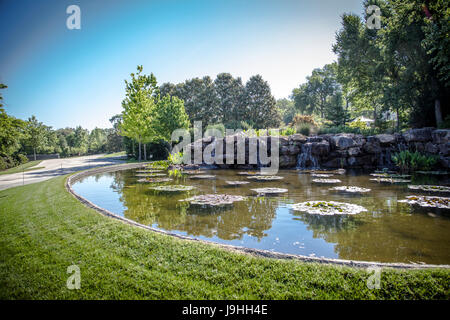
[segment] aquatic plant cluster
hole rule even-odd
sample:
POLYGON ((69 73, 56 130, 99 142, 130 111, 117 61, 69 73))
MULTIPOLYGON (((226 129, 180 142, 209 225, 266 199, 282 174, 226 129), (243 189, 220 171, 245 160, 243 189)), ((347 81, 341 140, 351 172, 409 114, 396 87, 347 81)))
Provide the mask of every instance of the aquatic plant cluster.
MULTIPOLYGON (((292 210, 305 212, 310 214, 327 215, 335 215, 356 214, 361 212, 368 211, 363 207, 355 204, 333 201, 309 201, 290 205, 292 210)), ((224 194, 205 194, 183 199, 178 201, 188 202, 193 206, 204 208, 211 207, 217 208, 228 207, 237 201, 243 201, 247 197, 224 194)), ((409 196, 407 199, 398 201, 413 205, 413 204, 425 207, 432 207, 450 209, 449 198, 425 196, 409 196)), ((136 177, 146 177, 143 179, 138 179, 138 182, 153 183, 168 182, 173 180, 170 178, 157 178, 166 175, 163 171, 163 167, 154 165, 145 170, 136 170, 136 177)), ((395 172, 379 171, 369 175, 377 177, 369 180, 377 182, 396 183, 409 183, 411 175, 405 174, 399 174, 395 172)), ((335 184, 342 182, 338 179, 329 179, 337 172, 329 171, 308 170, 300 173, 306 173, 313 177, 312 182, 319 184, 335 184)), ((177 175, 169 174, 170 176, 178 178, 186 175, 191 179, 216 179, 215 175, 203 174, 203 171, 198 169, 192 170, 186 170, 176 168, 168 172, 176 171, 177 175)), ((247 176, 247 179, 259 182, 266 182, 282 180, 284 177, 272 175, 263 175, 255 171, 243 171, 236 174, 242 176, 247 176)), ((150 189, 156 192, 187 192, 195 189, 195 186, 177 185, 162 185, 158 186, 151 186, 150 189)), ((255 188, 249 189, 259 196, 279 195, 289 192, 286 188, 268 187, 266 188, 255 188)), ((422 185, 408 185, 408 189, 427 192, 450 192, 450 187, 444 186, 422 185)), ((372 189, 355 186, 337 186, 328 189, 334 191, 353 194, 361 194, 370 192, 372 189)), ((229 186, 239 187, 250 183, 249 181, 235 180, 226 180, 225 183, 229 186)))

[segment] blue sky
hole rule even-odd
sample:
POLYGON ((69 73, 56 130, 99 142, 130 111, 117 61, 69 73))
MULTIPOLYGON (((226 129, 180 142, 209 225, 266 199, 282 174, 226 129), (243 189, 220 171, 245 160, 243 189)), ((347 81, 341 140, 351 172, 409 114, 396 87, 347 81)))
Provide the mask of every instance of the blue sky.
POLYGON ((210 76, 214 78, 218 73, 227 72, 246 81, 252 75, 261 74, 271 87, 273 95, 277 98, 288 97, 293 88, 298 86, 313 69, 333 61, 335 57, 331 50, 335 34, 340 26, 340 15, 350 12, 362 14, 362 0, 271 0, 214 0, 194 1, 156 0, 136 1, 114 0, 58 0, 50 1, 0 0, 0 81, 9 86, 3 93, 7 112, 19 118, 26 119, 34 114, 41 121, 55 128, 80 125, 89 129, 96 127, 110 127, 109 117, 121 112, 121 102, 124 96, 124 81, 139 63, 143 65, 145 73, 153 72, 160 84, 168 81, 176 83, 195 77, 210 76), (73 4, 79 5, 81 12, 81 30, 66 29, 66 8, 73 4))

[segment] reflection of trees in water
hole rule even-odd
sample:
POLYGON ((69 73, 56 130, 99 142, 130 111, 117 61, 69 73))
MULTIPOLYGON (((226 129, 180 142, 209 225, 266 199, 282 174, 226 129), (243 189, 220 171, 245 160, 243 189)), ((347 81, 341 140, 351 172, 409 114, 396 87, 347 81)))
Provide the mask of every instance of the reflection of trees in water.
POLYGON ((265 231, 271 228, 278 204, 276 199, 250 197, 247 201, 235 203, 232 207, 220 209, 199 209, 190 207, 189 203, 178 201, 193 195, 189 193, 183 193, 172 195, 158 194, 148 189, 148 185, 136 184, 125 176, 118 174, 115 178, 111 187, 121 193, 121 200, 126 208, 124 215, 128 218, 147 225, 156 224, 160 229, 182 231, 194 236, 217 237, 227 240, 241 239, 245 233, 260 240, 267 235, 265 231))
POLYGON ((334 242, 329 240, 330 236, 344 230, 355 230, 360 225, 364 223, 362 219, 356 215, 330 215, 330 216, 314 214, 304 213, 293 211, 296 218, 293 218, 304 222, 307 226, 308 230, 313 231, 313 238, 322 238, 330 242, 334 242))
POLYGON ((450 234, 446 231, 450 226, 450 220, 443 218, 432 218, 425 214, 417 212, 406 205, 389 199, 370 198, 365 200, 367 207, 373 206, 377 208, 377 212, 364 212, 357 215, 327 216, 313 215, 305 213, 294 213, 301 221, 305 222, 313 233, 314 237, 320 237, 328 242, 336 244, 334 249, 340 258, 384 262, 405 262, 450 263, 450 234), (389 205, 383 204, 383 202, 389 202, 389 205))

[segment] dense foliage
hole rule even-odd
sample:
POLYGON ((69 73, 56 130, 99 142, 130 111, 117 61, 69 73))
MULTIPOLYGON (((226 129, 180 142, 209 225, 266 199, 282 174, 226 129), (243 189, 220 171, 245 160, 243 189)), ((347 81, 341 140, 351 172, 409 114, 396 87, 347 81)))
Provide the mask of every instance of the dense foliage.
POLYGON ((366 23, 370 17, 368 13, 361 17, 354 14, 343 14, 342 19, 342 27, 336 34, 336 42, 332 48, 338 58, 336 62, 314 70, 304 83, 294 90, 291 97, 294 103, 294 110, 284 111, 284 114, 300 113, 315 115, 328 127, 345 127, 348 122, 360 116, 367 116, 375 120, 374 127, 377 131, 400 130, 409 126, 414 127, 433 126, 448 127, 449 105, 449 71, 450 67, 449 22, 450 15, 449 2, 444 0, 428 1, 410 0, 365 0, 364 9, 371 5, 376 5, 381 9, 380 28, 369 28, 366 23))
MULTIPOLYGON (((18 119, 7 114, 2 105, 3 98, 0 93, 0 170, 7 169, 29 161, 25 155, 33 155, 34 160, 37 153, 42 154, 50 154, 57 153, 62 157, 108 152, 117 152, 123 150, 123 146, 122 137, 118 135, 117 127, 105 129, 96 128, 90 132, 80 126, 73 128, 67 128, 55 130, 39 121, 34 115, 26 121, 18 119)), ((8 86, 0 83, 0 88, 3 89, 8 86)))

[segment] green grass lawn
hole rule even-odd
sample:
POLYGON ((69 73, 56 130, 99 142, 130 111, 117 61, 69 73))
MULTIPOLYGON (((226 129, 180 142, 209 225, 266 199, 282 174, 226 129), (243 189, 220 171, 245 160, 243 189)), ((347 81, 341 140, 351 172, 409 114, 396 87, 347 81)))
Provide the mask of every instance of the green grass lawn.
POLYGON ((368 289, 366 282, 369 275, 364 269, 260 258, 228 251, 214 246, 178 239, 128 225, 119 221, 103 216, 81 204, 64 189, 64 176, 42 182, 0 191, 0 299, 226 299, 449 299, 450 270, 398 270, 384 269, 381 275, 381 289, 368 289), (67 267, 74 264, 78 265, 81 271, 81 290, 66 289, 67 267))
POLYGON ((36 167, 32 168, 30 167, 37 166, 41 161, 42 160, 37 160, 35 161, 30 161, 26 163, 9 169, 2 171, 0 171, 0 175, 16 173, 25 171, 25 172, 34 170, 39 169, 44 167, 36 167))

